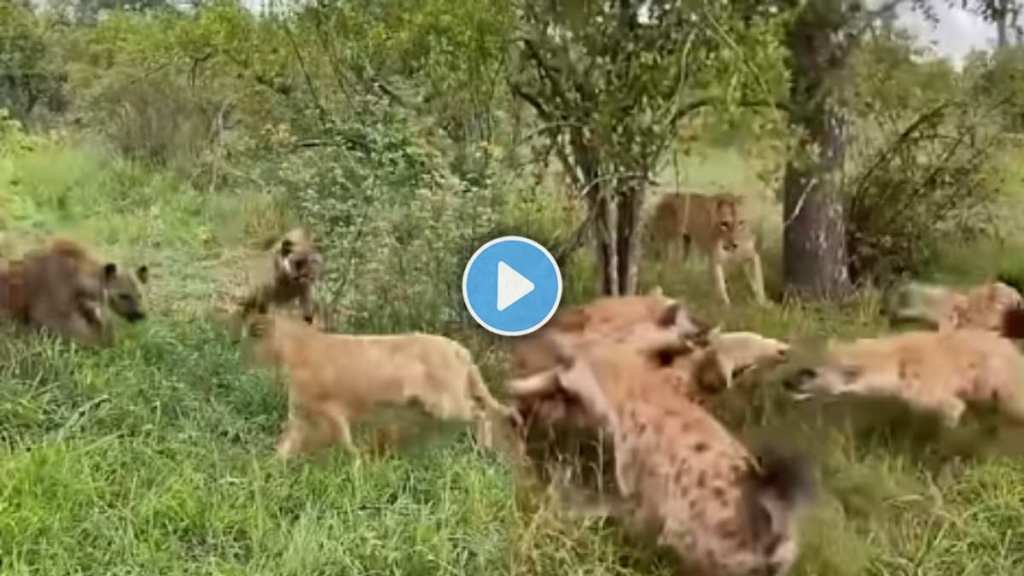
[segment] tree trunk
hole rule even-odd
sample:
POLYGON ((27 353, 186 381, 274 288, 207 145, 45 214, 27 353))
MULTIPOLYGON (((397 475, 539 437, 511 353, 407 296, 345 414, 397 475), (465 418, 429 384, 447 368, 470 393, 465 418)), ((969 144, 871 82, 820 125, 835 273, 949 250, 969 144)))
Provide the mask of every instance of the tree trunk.
POLYGON ((997 0, 992 15, 997 31, 997 48, 1006 48, 1009 44, 1009 23, 1011 8, 1011 3, 1016 0, 997 0))
POLYGON ((618 233, 617 205, 607 193, 595 194, 595 199, 590 208, 593 215, 595 226, 595 245, 598 263, 601 269, 601 280, 600 289, 602 294, 612 296, 620 296, 618 233))
POLYGON ((639 266, 642 255, 640 238, 641 212, 645 190, 643 184, 629 183, 620 190, 616 197, 618 205, 618 267, 619 295, 635 295, 638 281, 639 266))
POLYGON ((803 133, 802 148, 787 165, 784 181, 784 206, 783 273, 786 293, 813 298, 835 298, 847 294, 851 288, 848 270, 844 203, 841 194, 841 173, 845 155, 848 123, 843 109, 847 85, 844 79, 848 49, 842 30, 844 19, 832 10, 829 2, 812 0, 793 24, 788 37, 792 77, 790 89, 791 123, 803 133))

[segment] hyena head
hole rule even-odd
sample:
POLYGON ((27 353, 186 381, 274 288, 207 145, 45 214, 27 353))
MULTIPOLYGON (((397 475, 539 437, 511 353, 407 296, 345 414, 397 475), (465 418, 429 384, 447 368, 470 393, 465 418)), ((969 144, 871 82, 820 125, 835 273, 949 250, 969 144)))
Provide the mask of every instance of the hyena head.
POLYGON ((276 267, 279 273, 294 282, 304 285, 310 285, 317 281, 322 270, 323 258, 316 247, 312 235, 300 228, 289 231, 282 239, 276 255, 276 267))
POLYGON ((144 265, 139 267, 132 273, 126 273, 120 270, 113 262, 104 265, 103 274, 108 306, 117 314, 128 321, 134 323, 145 319, 143 296, 140 286, 148 283, 148 267, 144 265))
POLYGON ((797 398, 803 398, 813 395, 835 395, 854 390, 864 373, 861 367, 853 364, 837 361, 831 361, 815 367, 805 367, 799 370, 795 375, 784 382, 785 387, 797 398))

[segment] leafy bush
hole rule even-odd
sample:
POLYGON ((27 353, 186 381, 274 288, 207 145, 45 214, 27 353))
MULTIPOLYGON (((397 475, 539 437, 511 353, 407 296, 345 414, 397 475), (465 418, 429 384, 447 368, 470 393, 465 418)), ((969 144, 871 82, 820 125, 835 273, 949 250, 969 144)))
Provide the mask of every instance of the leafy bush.
POLYGON ((935 258, 942 245, 967 242, 996 231, 990 212, 1001 194, 1001 184, 989 159, 1004 142, 997 129, 1008 100, 972 101, 947 62, 917 62, 918 53, 906 37, 896 36, 873 42, 859 59, 855 127, 857 139, 850 151, 854 167, 845 185, 849 195, 847 237, 851 278, 885 284, 902 275, 919 275, 935 258))
POLYGON ((572 222, 561 217, 562 204, 555 199, 533 202, 531 194, 522 194, 513 183, 477 188, 453 175, 448 161, 431 142, 420 136, 411 121, 400 113, 385 112, 338 127, 316 147, 302 148, 284 159, 274 184, 289 200, 303 223, 314 229, 327 260, 322 298, 333 311, 342 313, 350 329, 374 331, 417 330, 437 331, 468 318, 461 302, 461 278, 464 265, 476 247, 497 233, 525 233, 544 243, 560 238, 562 222, 572 222))
POLYGON ((999 185, 986 168, 986 157, 999 142, 995 137, 985 134, 981 118, 964 103, 933 109, 894 137, 889 145, 877 151, 873 162, 868 163, 854 178, 848 213, 848 244, 851 276, 855 279, 868 279, 885 282, 899 275, 920 273, 944 243, 970 241, 995 231, 991 210, 999 195, 999 185))

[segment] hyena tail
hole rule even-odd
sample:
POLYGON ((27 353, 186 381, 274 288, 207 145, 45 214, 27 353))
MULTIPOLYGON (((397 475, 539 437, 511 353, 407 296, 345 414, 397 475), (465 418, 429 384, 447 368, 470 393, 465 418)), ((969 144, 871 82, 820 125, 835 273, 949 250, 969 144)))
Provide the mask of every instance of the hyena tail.
POLYGON ((753 471, 757 493, 765 497, 770 497, 789 506, 795 506, 811 500, 815 494, 812 466, 809 459, 801 455, 785 454, 773 447, 762 447, 757 454, 758 467, 753 471))
POLYGON ((751 517, 756 532, 766 535, 776 535, 787 530, 791 520, 797 510, 815 498, 816 493, 811 463, 807 458, 799 455, 784 454, 774 448, 764 447, 756 455, 757 464, 751 467, 751 482, 748 486, 751 517))
POLYGON ((1024 308, 1019 307, 1015 307, 1006 310, 1003 314, 1001 332, 1001 336, 1011 339, 1020 339, 1024 338, 1024 308))

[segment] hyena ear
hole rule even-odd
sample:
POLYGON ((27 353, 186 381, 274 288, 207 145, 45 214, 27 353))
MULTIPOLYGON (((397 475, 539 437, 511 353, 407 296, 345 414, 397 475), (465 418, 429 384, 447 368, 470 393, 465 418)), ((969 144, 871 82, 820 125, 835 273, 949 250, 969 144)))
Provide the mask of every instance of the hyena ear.
POLYGON ((294 244, 292 240, 288 238, 281 241, 280 254, 283 257, 287 257, 293 252, 294 248, 294 244))
POLYGON ((674 302, 665 308, 656 320, 656 324, 660 327, 664 327, 667 328, 673 326, 677 323, 680 310, 680 306, 678 302, 674 302))
POLYGON ((118 272, 117 266, 114 262, 109 262, 103 266, 103 277, 105 281, 110 281, 114 279, 118 272))
POLYGON ((723 363, 720 358, 717 351, 713 350, 709 350, 701 355, 694 369, 694 373, 697 385, 702 391, 709 393, 715 393, 720 392, 731 387, 731 373, 723 363))
POLYGON ((144 265, 140 265, 136 270, 136 276, 138 280, 141 284, 147 284, 149 276, 148 275, 148 266, 144 265))

